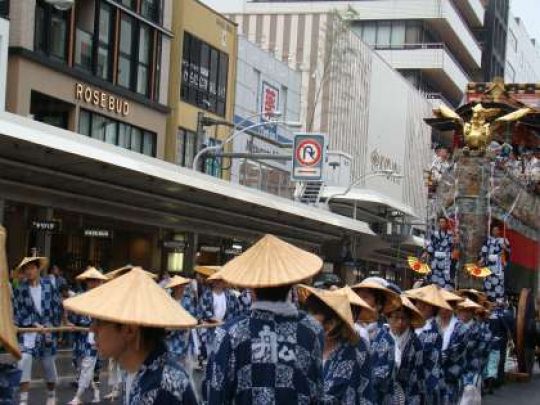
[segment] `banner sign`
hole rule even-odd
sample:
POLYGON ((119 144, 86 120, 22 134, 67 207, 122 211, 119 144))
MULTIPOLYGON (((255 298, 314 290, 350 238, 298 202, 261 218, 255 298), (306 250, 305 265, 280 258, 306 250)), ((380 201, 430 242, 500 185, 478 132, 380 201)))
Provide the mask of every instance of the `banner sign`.
POLYGON ((35 221, 32 221, 32 227, 34 230, 41 231, 58 232, 60 229, 60 223, 61 222, 57 221, 37 220, 33 220, 35 221))

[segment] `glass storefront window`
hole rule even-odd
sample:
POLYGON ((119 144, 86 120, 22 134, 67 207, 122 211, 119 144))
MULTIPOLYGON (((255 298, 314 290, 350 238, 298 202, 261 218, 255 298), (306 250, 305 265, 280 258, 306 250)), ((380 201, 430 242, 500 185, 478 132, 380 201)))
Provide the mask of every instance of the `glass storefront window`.
POLYGON ((157 137, 155 133, 148 131, 144 131, 138 128, 86 110, 81 110, 79 118, 79 133, 83 134, 110 144, 125 148, 140 153, 150 156, 156 156, 156 147, 157 137))

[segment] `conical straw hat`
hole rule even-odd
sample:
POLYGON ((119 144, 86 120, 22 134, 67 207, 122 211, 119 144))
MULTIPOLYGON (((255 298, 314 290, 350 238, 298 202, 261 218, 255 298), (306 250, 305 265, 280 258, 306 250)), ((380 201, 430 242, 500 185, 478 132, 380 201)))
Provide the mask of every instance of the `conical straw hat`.
POLYGON ((341 290, 334 290, 332 291, 319 289, 305 285, 299 285, 299 287, 307 292, 306 299, 312 294, 322 301, 326 305, 336 313, 340 319, 342 319, 353 334, 356 334, 349 299, 345 291, 341 290))
POLYGON ((449 310, 452 310, 452 308, 447 302, 437 286, 430 284, 430 285, 416 289, 408 290, 404 292, 407 298, 421 301, 427 304, 437 307, 449 310))
POLYGON ((439 290, 445 300, 450 304, 454 304, 460 302, 464 300, 463 297, 460 296, 439 286, 436 286, 439 290))
POLYGON ((229 284, 244 288, 255 288, 276 287, 294 284, 307 279, 318 273, 322 268, 323 262, 319 257, 283 241, 272 235, 266 235, 245 252, 224 265, 220 273, 222 278, 229 284))
POLYGON ((18 271, 24 268, 24 266, 28 264, 33 262, 38 261, 38 265, 39 271, 41 271, 46 268, 50 260, 46 257, 26 257, 22 259, 22 260, 19 264, 15 269, 15 271, 18 271))
POLYGON ((375 310, 364 300, 357 294, 348 286, 341 288, 334 291, 343 291, 347 296, 349 300, 351 306, 355 306, 361 308, 360 316, 360 320, 366 322, 371 322, 377 320, 377 315, 375 310))
POLYGON ((68 310, 102 320, 124 324, 129 324, 160 328, 180 328, 193 326, 197 324, 197 320, 181 307, 160 287, 152 280, 144 270, 139 267, 135 267, 130 271, 122 276, 116 278, 101 286, 75 297, 64 300, 64 307, 68 310))
POLYGON ((16 331, 13 318, 13 311, 11 297, 11 291, 9 286, 8 267, 5 247, 6 237, 6 233, 5 228, 0 225, 0 345, 10 353, 17 359, 21 359, 21 353, 18 346, 16 331))
POLYGON ((485 310, 485 308, 481 305, 480 305, 468 298, 467 297, 464 301, 460 302, 457 306, 458 309, 463 310, 472 310, 476 312, 485 310))
POLYGON ((487 297, 485 293, 482 292, 475 289, 461 289, 457 292, 462 296, 468 298, 476 302, 481 303, 487 301, 487 297))
POLYGON ((182 277, 182 276, 175 275, 169 282, 165 287, 167 289, 173 288, 175 287, 189 284, 191 281, 191 279, 182 277))
POLYGON ((412 327, 416 329, 417 328, 422 328, 425 324, 425 320, 422 314, 410 300, 403 294, 401 296, 402 305, 409 313, 411 317, 411 321, 410 322, 412 327))
POLYGON ((222 268, 221 266, 213 265, 199 265, 201 266, 196 266, 194 269, 195 272, 205 277, 210 277, 220 271, 222 268))
POLYGON ((76 279, 77 280, 81 281, 90 279, 106 281, 108 280, 108 278, 94 267, 89 266, 87 270, 77 276, 76 279))
POLYGON ((357 284, 352 286, 353 291, 358 290, 365 289, 377 291, 381 292, 386 298, 384 307, 383 308, 383 313, 387 314, 397 309, 401 306, 401 302, 400 297, 398 294, 386 287, 387 283, 384 279, 370 277, 357 284))
MULTIPOLYGON (((108 278, 107 279, 111 280, 118 277, 123 275, 128 272, 136 266, 131 265, 127 265, 109 272, 104 275, 108 278)), ((143 270, 147 275, 153 279, 157 279, 157 275, 153 273, 143 270)))

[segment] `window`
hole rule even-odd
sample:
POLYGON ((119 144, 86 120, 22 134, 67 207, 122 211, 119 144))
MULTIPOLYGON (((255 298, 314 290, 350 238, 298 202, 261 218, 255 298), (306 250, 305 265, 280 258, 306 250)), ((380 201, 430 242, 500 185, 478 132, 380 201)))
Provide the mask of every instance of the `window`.
POLYGON ((150 63, 151 57, 150 53, 151 49, 151 45, 150 28, 142 24, 139 31, 139 44, 138 42, 139 51, 137 73, 137 92, 144 95, 148 95, 150 70, 150 63))
POLYGON ((398 47, 396 48, 402 47, 405 43, 405 35, 406 27, 404 23, 402 22, 397 22, 392 24, 392 30, 391 34, 390 45, 393 47, 398 47))
POLYGON ((136 0, 120 0, 120 3, 126 7, 130 9, 135 9, 136 5, 136 0))
POLYGON ((79 118, 79 133, 107 143, 121 147, 150 156, 156 156, 156 134, 112 119, 86 110, 81 110, 79 118))
POLYGON ((161 22, 161 16, 162 12, 161 1, 163 0, 141 0, 141 8, 140 12, 142 16, 154 22, 159 23, 161 22))
POLYGON ((123 14, 120 25, 120 41, 118 63, 118 75, 117 80, 119 85, 127 88, 131 88, 131 63, 133 47, 133 23, 132 18, 123 14))
POLYGON ((9 17, 9 10, 10 0, 0 0, 0 16, 9 17))
POLYGON ((188 33, 184 33, 184 39, 182 65, 182 83, 180 96, 182 100, 208 111, 224 116, 226 109, 229 59, 227 54, 216 49, 188 33))
POLYGON ((112 54, 113 38, 112 29, 113 25, 112 20, 112 13, 111 8, 107 3, 101 2, 99 14, 99 32, 97 44, 98 48, 97 56, 96 75, 106 80, 111 80, 112 62, 112 54))
POLYGON ((362 33, 362 37, 365 43, 373 47, 376 43, 376 29, 377 27, 376 22, 368 22, 363 26, 362 33))
POLYGON ((196 140, 197 138, 196 133, 183 129, 179 129, 177 133, 177 164, 181 166, 191 168, 193 165, 194 158, 196 154, 196 140))
MULTIPOLYGON (((212 176, 220 178, 221 176, 222 159, 209 157, 205 158, 205 163, 204 172, 212 176)), ((220 145, 222 142, 213 138, 209 138, 208 146, 213 146, 220 145)))
POLYGON ((35 22, 35 50, 62 60, 67 60, 67 44, 68 18, 71 12, 65 11, 61 11, 47 4, 42 1, 38 1, 36 5, 35 22))
POLYGON ((391 29, 392 27, 390 22, 380 22, 378 23, 377 32, 377 36, 376 43, 377 47, 386 48, 388 48, 390 44, 391 34, 391 29))

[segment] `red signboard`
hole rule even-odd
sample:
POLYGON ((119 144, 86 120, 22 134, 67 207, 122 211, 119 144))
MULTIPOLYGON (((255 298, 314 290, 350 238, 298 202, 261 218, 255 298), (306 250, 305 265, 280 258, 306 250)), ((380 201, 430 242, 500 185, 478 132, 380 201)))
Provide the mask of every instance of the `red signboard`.
POLYGON ((262 95, 261 110, 262 118, 269 121, 272 117, 272 113, 278 111, 279 101, 279 90, 276 88, 265 82, 263 82, 262 87, 262 95))

